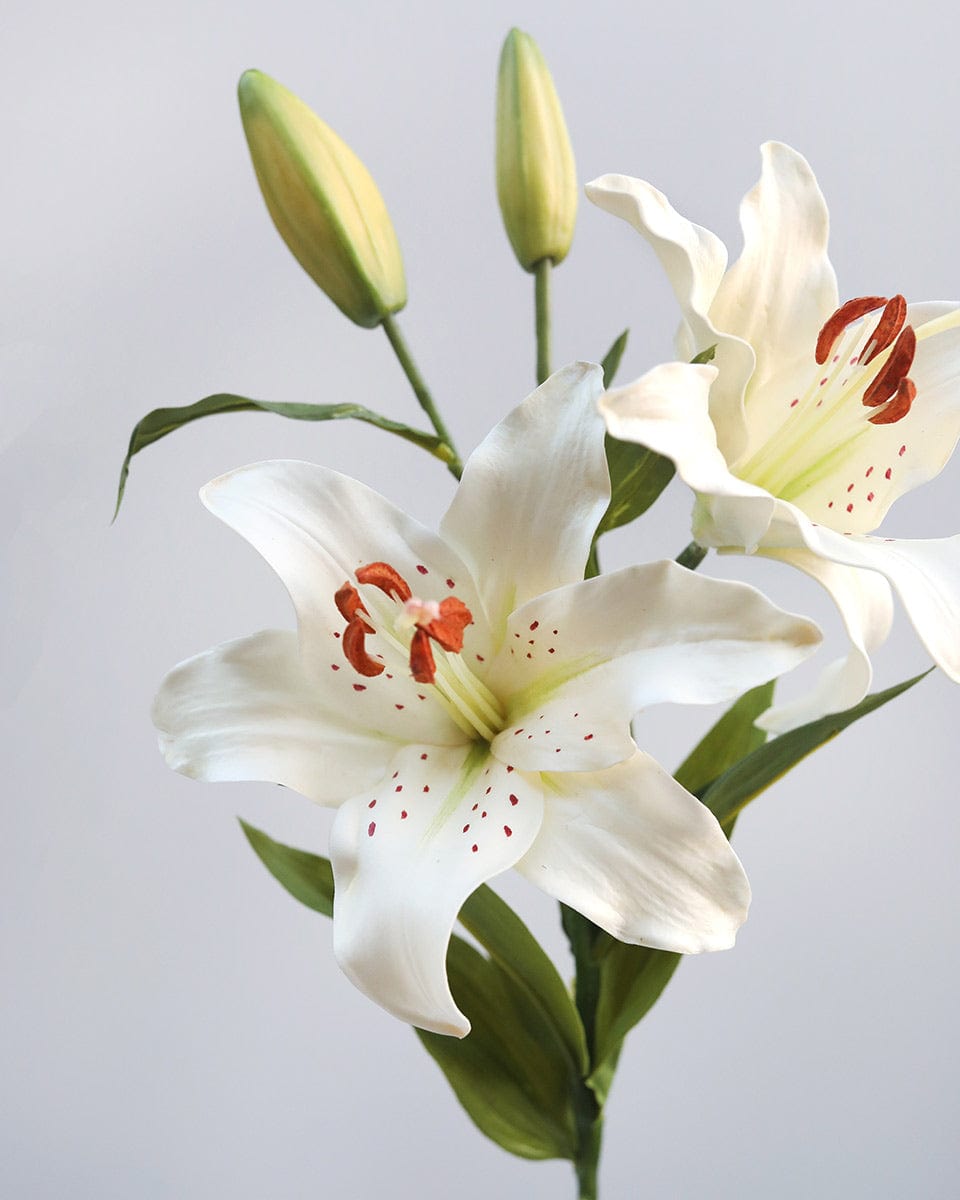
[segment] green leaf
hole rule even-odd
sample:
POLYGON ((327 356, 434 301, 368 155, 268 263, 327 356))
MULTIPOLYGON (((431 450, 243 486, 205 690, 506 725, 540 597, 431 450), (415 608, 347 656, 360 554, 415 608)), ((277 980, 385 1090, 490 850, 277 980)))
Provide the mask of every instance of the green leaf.
POLYGON ((930 669, 883 691, 869 695, 857 705, 843 712, 829 715, 775 738, 751 753, 726 771, 705 790, 701 798, 725 827, 748 803, 813 751, 835 737, 852 723, 889 702, 911 688, 935 668, 930 669))
POLYGON ((325 858, 275 841, 265 833, 240 819, 240 824, 249 843, 267 869, 295 898, 308 907, 332 918, 334 887, 331 863, 325 858))
POLYGON ((133 430, 120 475, 114 520, 119 510, 123 497, 132 457, 141 450, 187 424, 201 418, 230 412, 253 411, 269 412, 288 418, 307 421, 324 421, 351 418, 377 426, 425 449, 443 461, 449 462, 451 452, 439 437, 413 428, 383 416, 358 404, 321 405, 259 401, 228 393, 209 395, 192 405, 155 409, 140 420, 133 430))
POLYGON ((713 361, 716 353, 716 345, 714 344, 700 352, 691 359, 691 364, 698 365, 708 364, 713 361))
POLYGON ((416 1034, 444 1073, 468 1115, 485 1135, 513 1154, 532 1159, 575 1158, 577 1143, 573 1096, 581 1080, 557 1045, 553 1030, 526 989, 515 982, 513 976, 456 936, 452 937, 446 965, 454 998, 471 1023, 471 1034, 461 1040, 416 1029, 416 1034))
POLYGON ((622 332, 615 340, 601 362, 604 387, 609 388, 612 384, 615 375, 618 369, 627 344, 629 333, 628 329, 622 332))
POLYGON ((774 689, 774 680, 747 691, 728 709, 701 740, 674 774, 675 779, 690 792, 699 794, 739 761, 765 743, 767 734, 755 726, 755 721, 771 705, 774 689))
POLYGON ((660 495, 675 474, 675 466, 669 459, 639 444, 620 440, 607 434, 604 440, 611 481, 611 499, 597 530, 597 537, 632 521, 644 513, 660 495))
POLYGON ((552 961, 518 916, 491 888, 482 884, 468 899, 459 912, 459 922, 488 952, 493 960, 525 991, 547 1020, 551 1022, 574 1070, 581 1074, 586 1071, 588 1059, 585 1034, 581 1020, 564 983, 552 961))

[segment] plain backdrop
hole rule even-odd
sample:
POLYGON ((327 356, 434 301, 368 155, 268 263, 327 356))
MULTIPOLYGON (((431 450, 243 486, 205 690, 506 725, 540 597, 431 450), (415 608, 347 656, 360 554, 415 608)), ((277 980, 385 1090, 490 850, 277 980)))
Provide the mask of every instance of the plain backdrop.
MULTIPOLYGON (((536 35, 562 94, 582 182, 609 170, 647 177, 738 251, 737 202, 757 176, 761 140, 784 139, 807 154, 830 201, 841 296, 902 291, 911 299, 958 298, 957 9, 946 4, 655 4, 324 0, 20 3, 5 8, 0 93, 4 164, 0 208, 4 268, 0 303, 3 761, 0 1041, 0 1194, 13 1198, 305 1200, 320 1197, 558 1198, 574 1194, 569 1165, 514 1160, 476 1132, 412 1034, 350 987, 333 962, 329 924, 284 894, 245 846, 237 814, 291 842, 324 852, 330 815, 271 785, 201 785, 167 771, 147 714, 156 685, 174 663, 221 640, 293 621, 283 588, 254 553, 199 506, 197 488, 231 466, 266 457, 309 457, 362 478, 430 524, 439 519, 453 488, 440 463, 374 429, 238 414, 192 425, 135 459, 123 512, 109 525, 117 474, 131 425, 148 410, 227 389, 270 400, 363 403, 419 424, 419 411, 381 333, 353 328, 301 272, 270 225, 253 178, 236 110, 235 79, 251 65, 277 76, 321 113, 362 156, 382 188, 403 244, 411 298, 400 323, 461 445, 468 449, 533 386, 532 281, 517 268, 500 226, 492 177, 496 55, 511 24, 536 35)), ((686 962, 656 1009, 631 1038, 609 1104, 602 1182, 605 1198, 954 1197, 957 1189, 957 769, 960 692, 939 673, 799 767, 745 814, 735 838, 755 890, 752 912, 735 951, 686 962)), ((676 309, 652 256, 625 225, 583 203, 573 253, 555 276, 555 361, 600 357, 625 325, 632 330, 621 381, 670 355, 676 309)), ((676 554, 688 539, 689 494, 675 482, 651 516, 606 551, 608 565, 676 554)), ((896 507, 886 527, 900 536, 941 536, 960 530, 960 463, 896 507)), ((838 635, 838 621, 816 589, 785 569, 711 557, 702 570, 749 580, 838 635)), ((678 709, 644 714, 637 728, 643 746, 672 768, 716 713, 678 709)), ((509 876, 501 887, 569 972, 553 903, 509 876)), ((903 615, 877 666, 880 685, 920 671, 927 659, 903 615)))

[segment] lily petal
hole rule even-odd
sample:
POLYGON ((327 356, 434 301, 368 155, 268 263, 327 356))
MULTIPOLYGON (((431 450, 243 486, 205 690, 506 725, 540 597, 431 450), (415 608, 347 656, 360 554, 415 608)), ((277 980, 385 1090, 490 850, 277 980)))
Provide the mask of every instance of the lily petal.
POLYGON ((511 615, 506 642, 493 666, 495 689, 507 699, 508 724, 492 743, 492 751, 500 760, 530 771, 584 771, 600 769, 629 758, 636 749, 628 727, 631 716, 644 706, 664 702, 704 704, 728 699, 797 665, 815 650, 821 639, 816 624, 778 609, 758 591, 746 585, 696 575, 671 562, 660 562, 599 576, 536 598, 511 615))
POLYGON ((581 912, 620 941, 685 953, 725 949, 732 945, 749 907, 750 891, 744 871, 713 815, 646 754, 638 753, 625 762, 601 772, 577 775, 547 775, 549 795, 541 831, 517 869, 544 891, 581 912))
POLYGON ((471 1027, 452 999, 446 975, 446 951, 454 921, 465 899, 482 883, 510 867, 530 848, 543 819, 543 794, 539 780, 508 771, 482 748, 405 747, 392 762, 392 771, 379 787, 344 804, 338 811, 331 834, 331 856, 335 879, 334 948, 340 966, 361 991, 399 1019, 438 1033, 464 1037, 471 1027))
POLYGON ((328 704, 300 662, 296 634, 286 631, 266 631, 216 647, 177 666, 164 680, 154 703, 153 720, 159 731, 161 749, 169 766, 184 775, 209 781, 265 781, 283 784, 322 804, 338 804, 348 796, 372 786, 382 776, 396 750, 396 744, 386 738, 353 730, 341 715, 343 710, 328 704))
POLYGON ((596 402, 602 390, 602 371, 594 364, 576 363, 555 373, 494 428, 468 460, 457 493, 441 524, 441 536, 458 552, 479 582, 489 623, 500 637, 509 612, 533 596, 582 578, 595 529, 609 501, 610 487, 604 451, 602 426, 596 414, 596 402))
POLYGON ((884 578, 875 572, 844 566, 820 557, 808 550, 761 550, 766 557, 775 558, 803 571, 823 586, 831 596, 841 615, 851 644, 846 657, 831 663, 823 671, 814 689, 796 700, 771 707, 756 722, 759 727, 775 733, 783 733, 829 713, 842 711, 860 702, 869 690, 872 680, 870 656, 887 639, 893 620, 893 604, 890 586, 884 578))
POLYGON ((741 202, 740 218, 744 239, 744 250, 720 283, 709 315, 716 328, 746 340, 757 354, 757 367, 748 387, 748 419, 751 394, 787 362, 810 356, 821 326, 838 305, 837 281, 827 254, 829 219, 826 204, 813 172, 801 154, 780 142, 766 142, 761 148, 762 164, 760 180, 741 202))
POLYGON ((598 406, 611 436, 640 444, 672 459, 682 480, 704 497, 698 539, 702 535, 704 545, 742 545, 755 548, 763 536, 773 515, 775 502, 768 492, 732 475, 718 446, 715 428, 709 413, 709 393, 717 374, 713 366, 669 363, 657 366, 630 385, 605 392, 598 406), (723 498, 721 505, 708 498, 723 498))
POLYGON ((676 342, 679 356, 688 359, 712 346, 717 347, 714 361, 720 373, 711 393, 710 409, 721 450, 728 461, 733 461, 745 448, 747 436, 742 400, 744 390, 756 364, 753 348, 739 336, 718 326, 709 315, 726 268, 727 252, 722 242, 713 234, 678 214, 663 194, 646 182, 621 175, 606 175, 586 185, 586 196, 601 208, 627 221, 650 243, 666 273, 683 314, 683 323, 676 342))

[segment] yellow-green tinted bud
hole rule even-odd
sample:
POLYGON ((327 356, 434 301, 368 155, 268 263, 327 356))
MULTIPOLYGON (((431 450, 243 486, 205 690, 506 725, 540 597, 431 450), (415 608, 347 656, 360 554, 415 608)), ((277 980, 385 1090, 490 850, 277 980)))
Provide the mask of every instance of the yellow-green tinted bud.
POLYGON ((533 38, 514 28, 505 39, 500 59, 497 96, 496 165, 498 199, 509 240, 522 267, 530 272, 544 258, 559 264, 567 254, 572 240, 578 200, 574 158, 559 99, 547 66, 533 38))
POLYGON ((238 89, 241 116, 256 175, 270 215, 285 242, 305 270, 346 316, 362 327, 374 327, 406 304, 406 285, 400 248, 386 206, 369 172, 349 147, 295 95, 260 71, 248 70, 241 77, 238 89))

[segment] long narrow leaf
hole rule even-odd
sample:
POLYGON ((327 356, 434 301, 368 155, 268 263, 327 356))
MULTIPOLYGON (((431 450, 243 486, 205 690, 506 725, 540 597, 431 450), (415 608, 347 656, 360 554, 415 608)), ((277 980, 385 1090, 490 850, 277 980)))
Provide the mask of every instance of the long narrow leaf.
POLYGON ((394 434, 425 449, 443 461, 450 461, 450 452, 439 437, 410 427, 356 404, 319 405, 260 401, 229 393, 217 393, 186 406, 154 409, 139 421, 133 430, 121 469, 114 519, 119 512, 133 456, 143 449, 185 425, 200 418, 232 412, 253 411, 268 412, 288 418, 313 422, 346 419, 360 420, 394 434))

